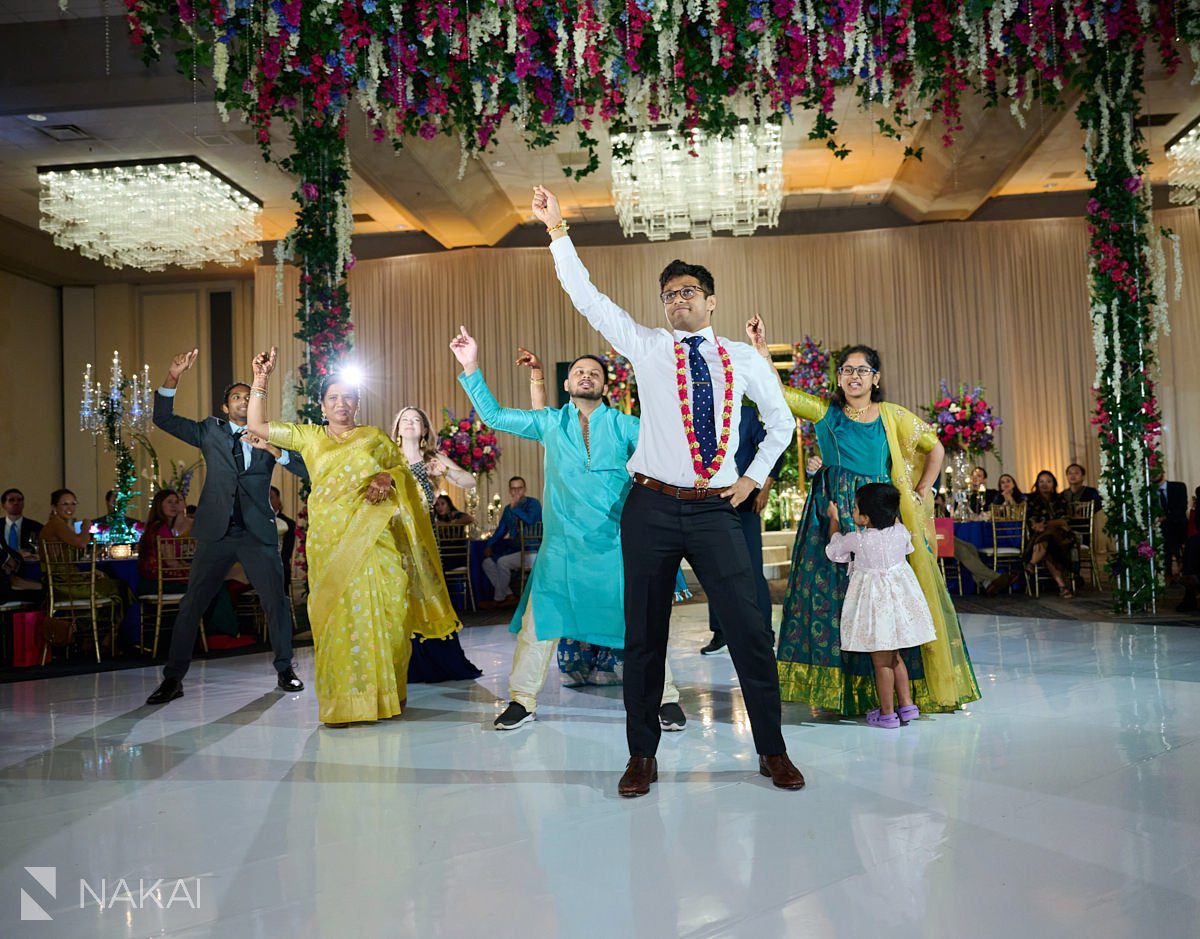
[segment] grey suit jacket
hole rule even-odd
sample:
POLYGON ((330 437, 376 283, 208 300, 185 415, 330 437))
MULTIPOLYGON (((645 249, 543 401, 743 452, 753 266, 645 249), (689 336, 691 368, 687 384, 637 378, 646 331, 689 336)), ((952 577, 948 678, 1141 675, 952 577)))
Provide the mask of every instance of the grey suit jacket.
MULTIPOLYGON (((174 397, 155 393, 154 424, 165 432, 202 450, 205 461, 205 481, 198 505, 192 535, 200 541, 214 541, 224 536, 228 528, 234 504, 235 492, 240 492, 241 507, 246 530, 265 545, 277 545, 276 517, 270 507, 269 490, 276 461, 267 451, 252 449, 250 468, 245 468, 240 449, 236 458, 233 449, 233 438, 226 421, 213 417, 196 421, 174 414, 174 397)), ((309 479, 301 454, 289 450, 289 461, 284 468, 303 480, 309 479)))

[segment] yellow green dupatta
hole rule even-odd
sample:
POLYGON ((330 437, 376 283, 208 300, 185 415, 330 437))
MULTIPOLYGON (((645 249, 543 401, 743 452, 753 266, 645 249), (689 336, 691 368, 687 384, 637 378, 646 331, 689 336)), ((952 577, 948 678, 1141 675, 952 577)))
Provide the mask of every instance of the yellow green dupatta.
POLYGON ((913 536, 916 549, 908 558, 931 611, 937 636, 936 640, 921 647, 927 696, 938 709, 951 710, 980 697, 980 692, 965 649, 960 625, 931 548, 933 541, 933 501, 922 502, 914 497, 914 480, 919 480, 927 454, 932 448, 936 439, 930 426, 904 407, 882 401, 879 406, 891 453, 891 480, 900 493, 901 519, 913 536))
POLYGON ((462 628, 449 600, 431 522, 415 479, 397 446, 379 428, 360 426, 345 440, 335 441, 319 426, 270 422, 270 443, 301 452, 309 469, 312 487, 309 499, 311 524, 321 527, 322 556, 310 568, 309 611, 316 641, 320 628, 329 621, 343 588, 369 560, 381 536, 390 529, 408 579, 405 633, 423 638, 443 638, 462 628), (375 476, 383 471, 391 475, 396 485, 387 499, 377 505, 366 502, 365 491, 375 476))

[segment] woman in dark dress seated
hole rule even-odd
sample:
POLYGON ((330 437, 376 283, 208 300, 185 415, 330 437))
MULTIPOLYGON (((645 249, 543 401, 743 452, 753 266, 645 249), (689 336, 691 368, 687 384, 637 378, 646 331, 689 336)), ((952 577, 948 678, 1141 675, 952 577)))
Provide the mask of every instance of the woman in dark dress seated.
POLYGON ((1051 472, 1043 470, 1038 474, 1034 488, 1029 496, 1026 512, 1027 542, 1025 559, 1028 573, 1032 574, 1032 565, 1045 564, 1058 586, 1062 597, 1069 599, 1074 596, 1068 581, 1071 569, 1071 551, 1076 539, 1069 525, 1069 509, 1066 501, 1057 490, 1057 479, 1051 472))
POLYGON ((473 516, 459 510, 448 495, 443 493, 435 498, 433 518, 435 525, 471 525, 474 521, 473 516))

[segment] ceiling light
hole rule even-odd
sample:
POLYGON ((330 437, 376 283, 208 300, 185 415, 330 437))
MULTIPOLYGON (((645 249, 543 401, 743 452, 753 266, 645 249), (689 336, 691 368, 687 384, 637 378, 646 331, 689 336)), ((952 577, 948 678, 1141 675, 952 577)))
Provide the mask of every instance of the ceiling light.
POLYGON ((1053 189, 1057 187, 1057 183, 1050 182, 1044 184, 1043 189, 1053 189))
POLYGON ((710 136, 698 128, 682 134, 667 128, 615 135, 612 172, 615 209, 624 235, 645 234, 650 241, 666 240, 675 233, 687 233, 694 237, 708 237, 717 231, 728 231, 736 235, 751 235, 758 227, 776 227, 782 202, 782 153, 780 125, 768 122, 756 125, 744 121, 729 137, 710 136))
POLYGON ((494 160, 491 165, 495 168, 502 168, 506 166, 506 162, 502 160, 494 160))
POLYGON ((43 114, 37 113, 31 113, 26 115, 27 119, 31 121, 38 122, 44 122, 47 120, 47 116, 43 114))
POLYGON ((195 157, 176 157, 149 162, 127 161, 39 168, 41 228, 54 236, 55 243, 114 268, 129 266, 149 271, 163 271, 168 264, 193 269, 212 262, 232 267, 260 256, 261 202, 195 157))
POLYGON ((1188 205, 1194 203, 1200 190, 1200 119, 1196 119, 1165 145, 1168 167, 1168 180, 1170 187, 1170 201, 1175 204, 1188 205))

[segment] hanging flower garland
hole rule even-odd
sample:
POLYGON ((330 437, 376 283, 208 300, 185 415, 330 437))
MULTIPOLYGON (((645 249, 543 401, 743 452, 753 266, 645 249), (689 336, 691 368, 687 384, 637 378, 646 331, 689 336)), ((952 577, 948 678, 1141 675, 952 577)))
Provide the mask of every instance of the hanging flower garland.
POLYGON ((456 136, 465 161, 492 146, 501 122, 513 120, 533 146, 548 144, 563 127, 576 129, 581 147, 594 151, 584 174, 599 165, 592 132, 597 121, 616 133, 661 123, 727 135, 746 117, 786 119, 800 108, 816 115, 809 135, 844 157, 833 112, 838 87, 852 87, 883 133, 907 142, 906 155, 921 156, 909 133, 928 114, 939 119, 947 146, 962 127, 961 98, 975 92, 1022 124, 1033 100, 1053 106, 1080 92, 1079 118, 1087 131, 1088 171, 1094 181, 1092 315, 1096 331, 1099 405, 1113 424, 1116 443, 1103 438, 1105 489, 1121 513, 1110 513, 1109 532, 1117 542, 1118 605, 1153 603, 1160 566, 1152 533, 1156 509, 1145 496, 1145 467, 1157 459, 1157 406, 1153 402, 1154 340, 1166 323, 1147 193, 1132 188, 1149 162, 1136 125, 1147 42, 1172 71, 1186 48, 1193 63, 1200 62, 1200 6, 1193 0, 1139 0, 1088 4, 1079 0, 981 0, 971 4, 924 0, 525 0, 124 0, 131 39, 152 62, 170 40, 184 73, 212 79, 220 113, 238 111, 255 130, 265 156, 296 175, 297 228, 281 246, 281 260, 293 259, 303 274, 297 336, 307 343, 304 416, 317 419, 316 387, 350 348, 350 312, 345 279, 352 257, 346 126, 350 105, 358 103, 376 139, 398 147, 413 137, 456 136), (286 128, 293 154, 279 158, 271 146, 276 122, 286 128))

